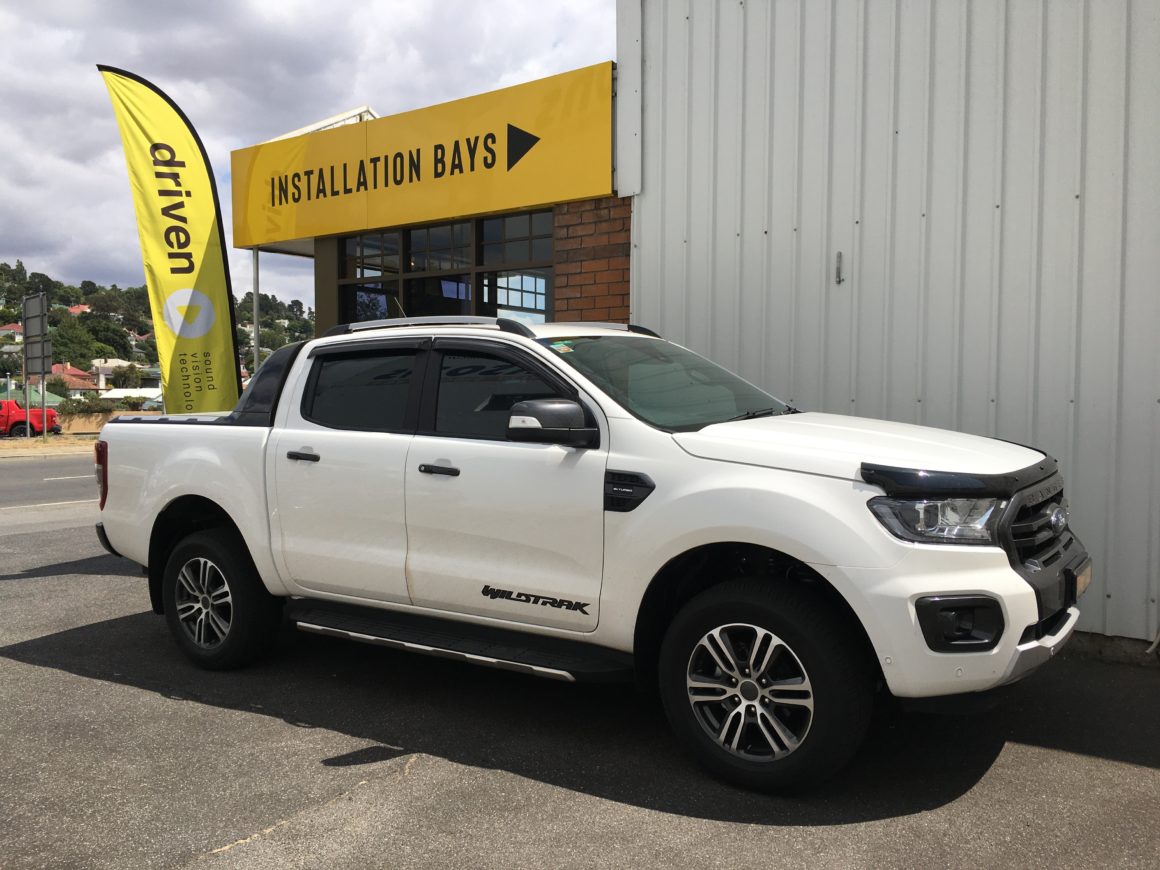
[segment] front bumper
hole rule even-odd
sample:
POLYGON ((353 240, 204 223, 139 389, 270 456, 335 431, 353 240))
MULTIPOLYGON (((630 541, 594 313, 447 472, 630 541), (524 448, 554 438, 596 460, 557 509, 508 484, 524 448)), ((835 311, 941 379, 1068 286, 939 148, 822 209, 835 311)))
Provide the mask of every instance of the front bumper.
POLYGON ((1040 639, 1018 645, 1005 673, 998 685, 1006 685, 1017 681, 1028 675, 1048 661, 1065 646, 1071 637, 1080 614, 1077 606, 1070 606, 1067 612, 1067 617, 1054 633, 1047 635, 1040 639))
POLYGON ((1073 598, 1058 618, 1042 631, 1035 630, 1044 625, 1035 590, 1011 566, 1007 553, 999 548, 911 545, 902 561, 887 570, 813 565, 846 598, 862 623, 875 650, 884 679, 892 694, 900 698, 924 698, 982 692, 1019 680, 1052 658, 1070 638, 1080 613, 1073 598), (916 602, 930 596, 986 596, 999 602, 1005 629, 994 648, 985 651, 939 652, 931 650, 919 624, 916 602))

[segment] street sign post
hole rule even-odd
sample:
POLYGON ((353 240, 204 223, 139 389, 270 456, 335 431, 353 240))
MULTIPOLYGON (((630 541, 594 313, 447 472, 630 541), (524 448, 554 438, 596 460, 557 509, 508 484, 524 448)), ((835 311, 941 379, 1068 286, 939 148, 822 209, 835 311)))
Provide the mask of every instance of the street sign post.
POLYGON ((53 348, 51 339, 46 337, 39 337, 31 339, 26 339, 24 343, 26 376, 49 377, 52 373, 52 364, 53 348))
POLYGON ((27 437, 31 438, 33 433, 32 418, 29 400, 29 379, 34 375, 39 376, 41 403, 41 428, 47 435, 46 394, 46 379, 52 370, 52 345, 48 335, 47 313, 48 309, 47 293, 40 293, 23 298, 24 370, 25 411, 26 415, 25 428, 27 437))

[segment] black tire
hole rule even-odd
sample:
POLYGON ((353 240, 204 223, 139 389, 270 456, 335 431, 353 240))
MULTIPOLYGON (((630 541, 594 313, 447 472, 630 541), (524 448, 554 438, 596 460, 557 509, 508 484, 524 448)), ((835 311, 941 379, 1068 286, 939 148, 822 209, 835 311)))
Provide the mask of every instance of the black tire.
POLYGON ((23 423, 17 423, 10 428, 9 436, 14 438, 19 437, 27 437, 27 426, 23 423))
POLYGON ((253 661, 271 647, 277 635, 281 619, 282 599, 271 595, 262 584, 244 543, 233 529, 215 528, 194 533, 182 540, 173 550, 165 568, 162 587, 164 609, 169 628, 182 652, 200 667, 213 670, 225 670, 243 666, 253 661))
POLYGON ((757 791, 791 791, 822 782, 846 765, 861 746, 871 718, 875 685, 873 662, 855 626, 817 591, 794 584, 748 579, 715 585, 686 604, 670 624, 660 649, 659 688, 666 715, 677 737, 711 773, 728 782, 757 791), (736 678, 720 668, 711 652, 710 633, 718 629, 737 653, 729 662, 737 668, 736 678), (760 674, 735 662, 759 661, 770 648, 775 650, 760 674), (701 683, 721 683, 721 688, 689 687, 694 678, 701 683), (805 677, 807 690, 794 689, 798 673, 805 677), (794 744, 781 735, 801 739, 794 744))

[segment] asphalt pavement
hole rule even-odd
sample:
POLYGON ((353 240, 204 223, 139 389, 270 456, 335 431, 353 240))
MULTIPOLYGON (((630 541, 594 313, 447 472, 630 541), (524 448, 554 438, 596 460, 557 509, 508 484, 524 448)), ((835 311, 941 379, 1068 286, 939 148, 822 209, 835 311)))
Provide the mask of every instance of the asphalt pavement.
POLYGON ((91 449, 82 454, 52 454, 30 457, 5 457, 0 453, 0 510, 11 511, 34 505, 54 505, 82 501, 95 501, 97 494, 94 473, 94 461, 91 449))
POLYGON ((275 654, 254 668, 230 673, 199 672, 181 657, 149 603, 139 567, 103 553, 91 529, 97 517, 91 480, 47 480, 83 474, 89 459, 59 458, 13 468, 18 459, 0 462, 0 836, 0 867, 897 867, 1156 866, 1160 859, 1160 671, 1063 655, 986 714, 959 716, 905 713, 883 703, 865 747, 842 778, 793 799, 749 794, 709 780, 675 745, 654 702, 625 686, 569 685, 286 631, 275 654), (52 496, 14 494, 16 482, 52 496))

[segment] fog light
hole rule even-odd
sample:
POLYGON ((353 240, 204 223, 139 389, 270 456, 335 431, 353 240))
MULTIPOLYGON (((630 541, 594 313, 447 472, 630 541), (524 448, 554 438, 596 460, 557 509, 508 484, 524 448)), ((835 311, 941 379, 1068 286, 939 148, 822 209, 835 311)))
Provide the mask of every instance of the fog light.
POLYGON ((915 606, 920 627, 929 648, 939 652, 973 652, 990 650, 996 646, 1002 635, 1004 623, 1001 606, 997 600, 982 596, 933 596, 919 599, 915 606))

